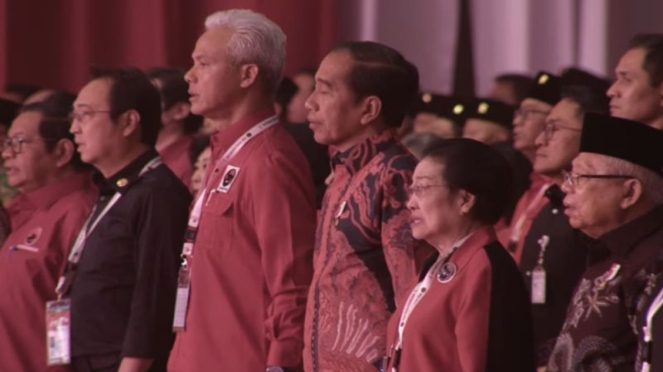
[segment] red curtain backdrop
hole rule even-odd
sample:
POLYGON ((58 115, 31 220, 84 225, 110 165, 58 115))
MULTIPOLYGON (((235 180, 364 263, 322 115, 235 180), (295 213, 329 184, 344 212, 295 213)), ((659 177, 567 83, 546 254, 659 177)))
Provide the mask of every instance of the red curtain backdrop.
POLYGON ((90 67, 135 66, 141 68, 161 66, 176 66, 186 69, 190 68, 190 56, 197 38, 203 30, 205 17, 215 11, 236 8, 250 9, 264 14, 278 24, 288 37, 286 74, 292 74, 302 68, 315 67, 337 41, 337 12, 335 0, 54 0, 41 1, 31 0, 0 0, 0 88, 7 83, 25 83, 77 92, 88 79, 90 67))

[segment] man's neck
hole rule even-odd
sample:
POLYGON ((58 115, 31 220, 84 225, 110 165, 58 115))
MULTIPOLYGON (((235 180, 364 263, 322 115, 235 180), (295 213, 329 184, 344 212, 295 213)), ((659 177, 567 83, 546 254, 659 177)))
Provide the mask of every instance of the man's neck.
POLYGON ((125 151, 118 152, 114 154, 111 154, 100 162, 94 165, 103 175, 107 179, 116 174, 127 166, 143 154, 150 148, 146 145, 141 143, 136 145, 135 145, 125 151))
POLYGON ((219 113, 218 115, 210 116, 209 118, 214 124, 218 131, 222 131, 237 122, 246 117, 269 109, 273 109, 272 99, 263 95, 254 94, 245 96, 242 100, 236 103, 232 108, 219 113))
POLYGON ((66 166, 64 169, 58 170, 53 173, 44 183, 37 187, 34 187, 30 189, 26 189, 18 188, 19 193, 24 194, 58 183, 63 180, 76 174, 75 170, 70 166, 66 166))
POLYGON ((185 136, 183 128, 183 124, 179 123, 177 124, 173 124, 163 127, 159 134, 156 146, 156 151, 161 152, 185 136))
POLYGON ((375 126, 369 126, 363 131, 351 137, 342 143, 331 145, 334 149, 340 152, 344 152, 348 150, 370 138, 382 132, 382 130, 380 130, 375 126))
POLYGON ((655 119, 652 122, 648 123, 648 125, 654 128, 659 130, 663 130, 663 115, 655 119))

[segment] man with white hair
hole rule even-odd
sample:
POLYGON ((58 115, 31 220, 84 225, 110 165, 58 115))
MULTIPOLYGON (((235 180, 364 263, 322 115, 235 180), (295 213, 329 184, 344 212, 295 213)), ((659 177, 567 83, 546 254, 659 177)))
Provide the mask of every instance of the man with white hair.
POLYGON ((589 264, 576 288, 567 312, 566 320, 558 337, 547 367, 547 371, 634 371, 637 343, 635 320, 661 271, 652 266, 663 250, 663 159, 659 149, 663 141, 663 132, 634 121, 596 114, 587 113, 584 119, 580 144, 580 153, 573 161, 573 172, 564 174, 566 181, 563 185, 565 212, 571 225, 593 239, 590 249, 589 264))
POLYGON ((211 137, 212 155, 206 179, 191 210, 183 257, 174 322, 177 338, 169 360, 168 371, 191 372, 216 370, 235 371, 286 371, 299 369, 302 363, 303 327, 306 297, 312 274, 312 255, 316 220, 312 179, 307 161, 292 138, 280 124, 274 113, 273 97, 283 74, 286 38, 278 26, 262 15, 246 10, 229 10, 210 15, 205 22, 206 30, 198 40, 192 55, 193 65, 184 78, 190 83, 191 111, 213 121, 220 131, 211 137))

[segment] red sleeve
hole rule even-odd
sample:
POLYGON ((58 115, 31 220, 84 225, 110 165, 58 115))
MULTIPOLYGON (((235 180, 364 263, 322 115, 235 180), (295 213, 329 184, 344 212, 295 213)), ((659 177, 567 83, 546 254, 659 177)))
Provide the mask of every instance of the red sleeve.
POLYGON ((297 367, 301 365, 303 345, 303 328, 307 295, 312 276, 312 263, 316 218, 313 185, 309 170, 304 158, 296 153, 285 153, 276 151, 271 153, 259 166, 253 167, 249 182, 260 186, 253 188, 252 201, 258 242, 262 253, 262 265, 270 301, 265 326, 269 348, 267 356, 267 366, 297 367))
POLYGON ((475 259, 463 269, 466 273, 459 301, 459 306, 457 310, 457 320, 455 330, 458 348, 458 353, 463 372, 485 372, 488 343, 491 296, 490 297, 492 283, 491 268, 486 259, 475 259))

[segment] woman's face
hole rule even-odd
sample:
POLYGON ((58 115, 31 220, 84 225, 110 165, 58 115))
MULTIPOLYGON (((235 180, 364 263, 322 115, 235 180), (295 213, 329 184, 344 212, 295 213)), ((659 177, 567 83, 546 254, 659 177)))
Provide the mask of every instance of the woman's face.
POLYGON ((407 205, 411 213, 411 225, 413 237, 420 240, 424 240, 436 247, 440 237, 444 237, 450 233, 455 233, 462 217, 461 210, 462 203, 458 192, 451 192, 443 177, 444 164, 435 161, 430 158, 424 158, 415 169, 413 177, 413 183, 410 189, 410 197, 407 205))

